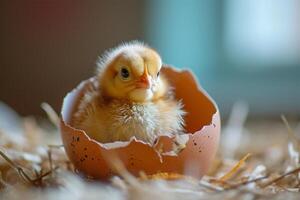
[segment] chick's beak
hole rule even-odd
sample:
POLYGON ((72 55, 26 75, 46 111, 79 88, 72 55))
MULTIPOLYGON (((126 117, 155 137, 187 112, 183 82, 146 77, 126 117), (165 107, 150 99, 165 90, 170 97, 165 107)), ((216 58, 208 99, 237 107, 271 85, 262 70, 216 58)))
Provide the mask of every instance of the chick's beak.
POLYGON ((147 74, 148 73, 144 73, 139 79, 136 83, 136 88, 149 89, 151 87, 151 83, 150 78, 147 74))

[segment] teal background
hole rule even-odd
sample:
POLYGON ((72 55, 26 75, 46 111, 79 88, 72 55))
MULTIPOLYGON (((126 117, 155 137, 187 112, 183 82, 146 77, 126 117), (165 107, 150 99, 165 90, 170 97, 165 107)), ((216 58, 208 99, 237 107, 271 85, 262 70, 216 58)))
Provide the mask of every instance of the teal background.
POLYGON ((180 68, 190 68, 197 76, 201 84, 216 101, 224 114, 227 115, 234 103, 238 101, 244 101, 250 105, 250 114, 265 115, 275 115, 287 113, 292 113, 297 114, 300 110, 300 66, 287 64, 284 66, 257 66, 264 63, 259 63, 254 60, 245 62, 243 67, 239 66, 229 58, 223 44, 225 20, 224 17, 224 8, 227 1, 209 0, 211 1, 191 1, 167 0, 163 1, 156 0, 152 1, 147 1, 146 7, 145 30, 146 40, 160 52, 165 63, 171 64, 180 68), (259 70, 247 70, 254 66, 259 68, 259 70))

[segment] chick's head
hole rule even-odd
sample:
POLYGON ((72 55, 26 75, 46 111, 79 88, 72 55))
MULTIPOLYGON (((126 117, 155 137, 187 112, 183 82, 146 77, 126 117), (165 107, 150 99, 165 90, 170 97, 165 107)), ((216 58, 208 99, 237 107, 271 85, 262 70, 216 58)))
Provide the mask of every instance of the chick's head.
POLYGON ((120 99, 126 99, 135 102, 143 102, 155 100, 165 94, 167 85, 167 83, 160 74, 160 70, 162 66, 162 62, 158 53, 154 50, 140 43, 135 43, 129 44, 122 45, 114 50, 108 52, 104 61, 99 62, 98 78, 102 94, 106 97, 120 99))

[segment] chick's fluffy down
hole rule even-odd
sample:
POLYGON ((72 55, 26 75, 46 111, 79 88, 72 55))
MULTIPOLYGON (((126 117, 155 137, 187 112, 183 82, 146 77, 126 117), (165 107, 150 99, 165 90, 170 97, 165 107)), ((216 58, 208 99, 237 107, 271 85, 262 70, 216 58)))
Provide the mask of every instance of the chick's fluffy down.
POLYGON ((98 141, 105 143, 117 141, 129 141, 133 136, 137 139, 147 142, 153 143, 157 136, 164 135, 171 136, 177 134, 183 133, 184 122, 183 117, 185 113, 182 109, 182 104, 174 99, 171 90, 160 99, 150 102, 139 103, 135 102, 129 102, 128 100, 114 99, 108 100, 102 97, 97 84, 95 84, 89 88, 80 101, 77 111, 74 115, 72 122, 72 125, 77 128, 85 131, 89 136, 98 141))

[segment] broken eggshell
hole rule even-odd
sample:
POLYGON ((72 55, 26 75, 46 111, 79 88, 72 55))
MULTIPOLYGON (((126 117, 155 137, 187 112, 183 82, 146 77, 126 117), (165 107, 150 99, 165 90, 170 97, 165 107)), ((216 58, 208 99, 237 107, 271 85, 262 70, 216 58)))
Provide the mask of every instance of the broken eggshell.
POLYGON ((166 66, 162 68, 162 72, 168 79, 171 84, 174 88, 176 99, 181 100, 187 113, 185 117, 185 129, 188 133, 186 146, 178 155, 173 155, 166 153, 172 150, 173 139, 166 136, 159 137, 156 145, 152 146, 142 141, 132 138, 132 140, 127 142, 115 142, 108 144, 101 143, 90 138, 83 130, 75 129, 70 123, 72 116, 78 105, 80 98, 96 78, 94 78, 84 81, 75 89, 66 96, 63 103, 61 115, 62 115, 60 127, 63 142, 67 155, 78 171, 90 177, 105 180, 118 173, 114 169, 114 168, 107 159, 113 156, 118 158, 129 172, 137 176, 142 172, 151 175, 161 172, 174 173, 200 178, 207 172, 212 161, 216 153, 219 141, 220 131, 220 118, 218 109, 215 103, 199 85, 190 71, 186 70, 179 71, 171 67, 166 66))

